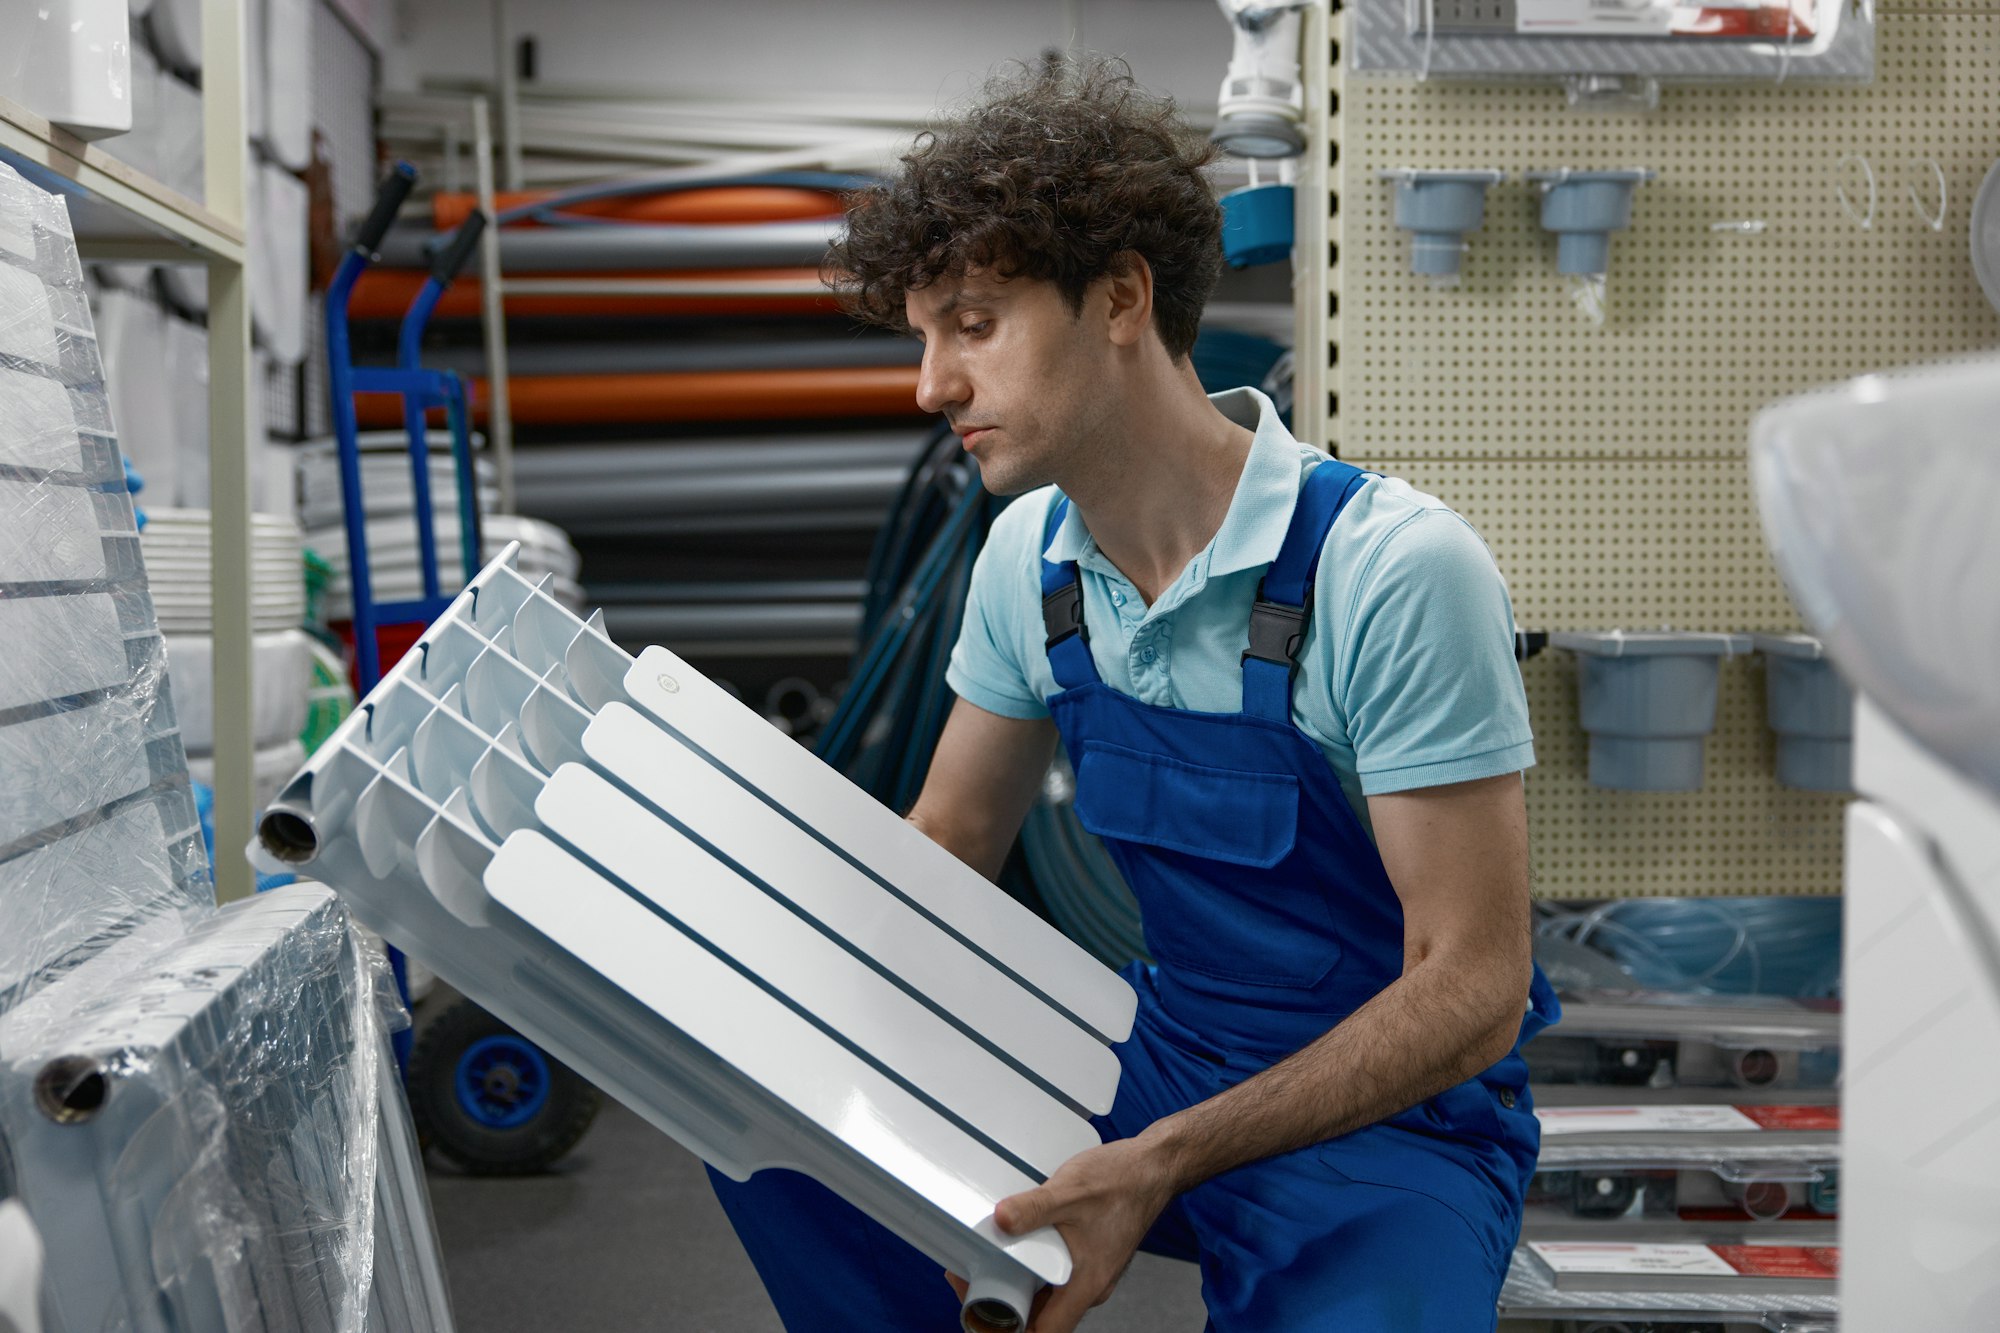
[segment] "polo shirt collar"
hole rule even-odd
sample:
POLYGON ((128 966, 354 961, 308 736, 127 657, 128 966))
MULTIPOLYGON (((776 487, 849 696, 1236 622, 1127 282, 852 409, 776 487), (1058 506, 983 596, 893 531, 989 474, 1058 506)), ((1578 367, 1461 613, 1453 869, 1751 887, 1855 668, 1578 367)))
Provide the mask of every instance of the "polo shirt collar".
MULTIPOLYGON (((1281 420, 1269 398, 1254 388, 1244 387, 1209 396, 1209 400, 1230 420, 1254 431, 1251 446, 1225 518, 1212 541, 1197 563, 1205 563, 1204 577, 1214 577, 1269 564, 1279 553, 1297 501, 1301 470, 1299 446, 1281 420)), ((1044 551, 1044 558, 1058 563, 1079 560, 1096 548, 1077 508, 1071 505, 1044 551)))

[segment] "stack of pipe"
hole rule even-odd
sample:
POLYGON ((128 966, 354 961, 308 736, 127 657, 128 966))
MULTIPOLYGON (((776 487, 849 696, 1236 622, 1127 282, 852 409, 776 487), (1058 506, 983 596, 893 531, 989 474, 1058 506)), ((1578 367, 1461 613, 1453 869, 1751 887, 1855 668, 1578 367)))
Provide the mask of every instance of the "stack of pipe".
MULTIPOLYGON (((565 528, 581 550, 589 601, 604 606, 611 634, 631 646, 659 640, 710 660, 753 659, 770 667, 730 670, 757 698, 803 671, 818 692, 830 690, 861 623, 861 581, 872 536, 926 437, 914 395, 920 348, 909 338, 857 333, 819 280, 820 261, 840 229, 840 192, 861 178, 789 172, 683 189, 616 185, 576 193, 518 192, 500 197, 498 238, 507 284, 509 402, 517 428, 513 484, 518 509, 565 528), (513 284, 557 283, 515 295, 513 284), (632 284, 662 289, 635 299, 632 284)), ((349 309, 384 332, 421 281, 427 243, 466 215, 471 198, 442 192, 390 234, 349 309)), ((468 320, 479 308, 478 284, 465 279, 441 303, 425 364, 460 372, 471 382, 474 420, 484 423, 488 401, 486 354, 468 320)), ((395 425, 396 403, 359 401, 362 424, 395 425)))

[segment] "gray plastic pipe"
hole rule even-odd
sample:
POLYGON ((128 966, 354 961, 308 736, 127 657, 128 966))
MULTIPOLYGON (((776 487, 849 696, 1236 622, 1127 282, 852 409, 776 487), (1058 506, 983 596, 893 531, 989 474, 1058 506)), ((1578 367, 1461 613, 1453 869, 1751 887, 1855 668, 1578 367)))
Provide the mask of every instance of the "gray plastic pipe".
MULTIPOLYGON (((885 337, 843 337, 760 341, 643 342, 566 342, 510 345, 507 356, 509 373, 516 376, 625 374, 913 366, 921 361, 922 347, 912 339, 885 337)), ((486 360, 479 348, 450 346, 428 355, 426 365, 476 376, 486 375, 486 360)))
POLYGON ((643 475, 681 478, 706 472, 771 471, 836 463, 851 466, 910 466, 926 443, 928 431, 832 432, 598 444, 579 442, 523 450, 516 461, 518 484, 550 483, 586 477, 602 477, 621 483, 643 475))
POLYGON ((767 641, 797 638, 854 640, 860 625, 860 605, 851 603, 762 603, 738 605, 627 604, 605 607, 606 623, 615 639, 682 645, 713 640, 767 641))
POLYGON ((751 513, 793 508, 841 509, 866 506, 885 508, 902 484, 905 470, 894 467, 764 473, 748 472, 677 478, 638 477, 622 486, 607 481, 587 486, 520 486, 518 492, 523 509, 559 525, 602 531, 605 520, 625 518, 645 520, 640 526, 650 530, 653 520, 675 516, 735 512, 751 513))
POLYGON ((620 581, 593 585, 592 592, 595 603, 607 607, 624 604, 681 603, 810 602, 858 602, 867 594, 864 580, 777 580, 748 582, 736 581, 620 581))
POLYGON ((871 506, 848 508, 735 513, 667 515, 649 523, 625 517, 599 521, 576 518, 564 520, 561 525, 573 538, 589 537, 640 536, 661 538, 711 535, 738 536, 762 534, 796 534, 802 532, 873 532, 881 526, 887 502, 871 506))
MULTIPOLYGON (((818 267, 830 242, 845 230, 839 219, 825 219, 734 225, 594 225, 500 230, 501 262, 505 273, 596 272, 641 269, 661 270, 776 267, 818 267)), ((400 268, 427 268, 431 261, 427 247, 438 235, 427 228, 395 228, 387 235, 381 250, 385 266, 400 268)))

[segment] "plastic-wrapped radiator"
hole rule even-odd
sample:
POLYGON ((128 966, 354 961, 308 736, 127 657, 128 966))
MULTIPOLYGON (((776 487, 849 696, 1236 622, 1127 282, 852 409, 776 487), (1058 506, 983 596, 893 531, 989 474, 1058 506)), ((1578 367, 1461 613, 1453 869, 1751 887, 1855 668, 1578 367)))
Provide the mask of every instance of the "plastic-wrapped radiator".
POLYGON ((324 887, 297 884, 221 910, 165 944, 135 937, 109 947, 0 1018, 0 1131, 12 1162, 13 1188, 31 1213, 49 1257, 43 1304, 54 1331, 201 1330, 205 1333, 431 1333, 451 1326, 413 1132, 377 1016, 380 965, 351 929, 344 910, 324 887))
POLYGON ((66 206, 0 164, 0 1135, 0 1200, 6 1200, 0 1261, 39 1252, 39 1271, 1 1273, 0 1328, 38 1307, 51 1333, 431 1333, 451 1326, 417 1153, 379 1014, 377 966, 326 889, 302 887, 216 910, 159 628, 66 206))
POLYGON ((164 933, 211 901, 208 872, 165 669, 164 649, 150 593, 72 231, 64 203, 0 164, 0 660, 0 991, 0 1014, 39 985, 115 940, 137 932, 164 933))

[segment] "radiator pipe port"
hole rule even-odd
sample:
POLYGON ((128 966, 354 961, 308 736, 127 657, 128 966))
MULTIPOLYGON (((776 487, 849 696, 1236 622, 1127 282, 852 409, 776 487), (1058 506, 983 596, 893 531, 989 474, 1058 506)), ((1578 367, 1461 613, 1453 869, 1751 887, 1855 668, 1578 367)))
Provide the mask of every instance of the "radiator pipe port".
POLYGON ((95 1117, 109 1098, 111 1087, 110 1075, 95 1059, 84 1056, 64 1056, 47 1062, 36 1075, 33 1087, 36 1106, 49 1120, 62 1125, 81 1125, 95 1117))
POLYGON ((297 810, 275 805, 265 812, 258 824, 258 839, 263 848, 280 861, 290 865, 303 865, 312 861, 318 853, 318 839, 316 831, 308 818, 297 810))
POLYGON ((969 1283, 961 1315, 963 1333, 1019 1333, 1026 1328, 1035 1288, 1032 1278, 1014 1281, 988 1276, 974 1276, 969 1283))

